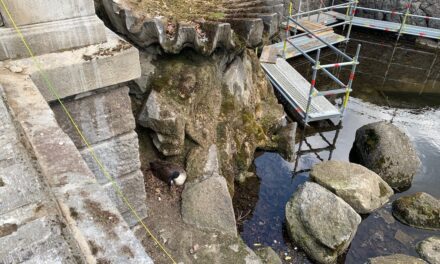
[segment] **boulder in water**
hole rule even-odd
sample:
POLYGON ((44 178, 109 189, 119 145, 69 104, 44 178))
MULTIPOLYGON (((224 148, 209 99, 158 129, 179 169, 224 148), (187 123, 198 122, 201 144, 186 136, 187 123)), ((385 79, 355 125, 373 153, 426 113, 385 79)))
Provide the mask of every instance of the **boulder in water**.
POLYGON ((426 239, 419 243, 418 243, 417 247, 417 251, 422 258, 431 264, 435 264, 440 263, 440 236, 434 236, 426 239))
POLYGON ((426 193, 421 192, 410 195, 402 197, 393 202, 393 214, 397 219, 403 223, 417 228, 435 230, 440 230, 440 201, 432 196, 426 193))
POLYGON ((427 264, 426 262, 421 259, 414 257, 401 254, 397 254, 388 256, 383 256, 372 258, 370 258, 367 263, 370 264, 427 264))
POLYGON ((407 135, 401 131, 394 125, 388 122, 383 121, 366 125, 357 130, 355 141, 350 153, 350 161, 360 164, 375 172, 379 175, 394 189, 398 191, 403 191, 407 189, 411 186, 412 180, 419 168, 421 163, 416 151, 407 135))
POLYGON ((307 182, 301 186, 286 205, 286 211, 287 227, 289 234, 293 241, 299 245, 307 254, 311 258, 320 263, 334 263, 339 255, 347 249, 353 238, 361 221, 361 217, 343 200, 323 187, 315 183, 307 182))
POLYGON ((328 189, 340 197, 352 207, 357 213, 364 214, 370 213, 384 205, 389 199, 393 195, 393 191, 386 182, 375 173, 360 165, 341 161, 327 161, 319 164, 313 167, 310 175, 311 179, 328 189))

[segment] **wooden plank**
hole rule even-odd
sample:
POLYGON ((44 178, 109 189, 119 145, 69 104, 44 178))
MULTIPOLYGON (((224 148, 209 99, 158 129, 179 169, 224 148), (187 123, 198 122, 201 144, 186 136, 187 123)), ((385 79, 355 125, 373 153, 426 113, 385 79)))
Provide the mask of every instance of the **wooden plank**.
POLYGON ((279 52, 278 48, 272 45, 273 46, 264 46, 262 53, 260 57, 260 62, 265 63, 270 63, 274 64, 276 63, 279 52))
POLYGON ((306 31, 302 28, 304 27, 305 28, 310 31, 316 31, 320 30, 321 31, 314 33, 317 35, 321 35, 325 34, 329 32, 334 32, 333 29, 322 24, 310 21, 306 19, 301 19, 300 22, 303 27, 302 27, 298 27, 298 29, 305 32, 306 31))
MULTIPOLYGON (((324 48, 327 46, 315 38, 312 38, 308 36, 304 36, 290 40, 303 51, 308 52, 313 51, 320 48, 324 48)), ((345 37, 335 33, 331 32, 326 32, 328 33, 319 37, 332 44, 340 43, 345 40, 345 37)), ((286 53, 285 55, 287 59, 301 55, 302 54, 291 45, 288 43, 286 53)), ((282 42, 269 46, 270 47, 274 47, 278 51, 278 55, 282 55, 282 51, 284 46, 282 42)))

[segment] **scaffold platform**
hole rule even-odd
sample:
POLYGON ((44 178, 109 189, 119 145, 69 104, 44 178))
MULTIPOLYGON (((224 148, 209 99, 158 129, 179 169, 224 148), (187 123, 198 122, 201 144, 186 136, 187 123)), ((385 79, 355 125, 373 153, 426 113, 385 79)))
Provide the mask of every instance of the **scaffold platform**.
MULTIPOLYGON (((434 39, 440 40, 440 30, 438 29, 413 25, 373 19, 369 18, 359 17, 354 16, 351 23, 355 26, 380 30, 388 32, 394 32, 403 34, 416 36, 434 39)), ((323 17, 332 17, 336 19, 345 21, 348 19, 346 15, 335 11, 327 11, 323 17)), ((332 22, 330 19, 324 22, 332 22)), ((358 7, 359 10, 364 8, 358 7)))
MULTIPOLYGON (((313 86, 285 60, 282 58, 277 58, 276 63, 262 63, 261 65, 276 88, 291 105, 295 106, 295 111, 300 115, 304 117, 307 109, 307 107, 310 89, 313 86)), ((340 111, 333 105, 322 95, 314 97, 309 110, 309 121, 315 121, 332 118, 340 116, 340 111)), ((319 92, 313 88, 313 94, 318 94, 319 92)))

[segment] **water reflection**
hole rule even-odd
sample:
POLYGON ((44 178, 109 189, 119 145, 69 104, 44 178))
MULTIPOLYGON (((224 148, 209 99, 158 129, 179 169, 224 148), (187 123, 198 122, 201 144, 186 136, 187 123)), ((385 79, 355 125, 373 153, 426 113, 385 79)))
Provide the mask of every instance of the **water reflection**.
MULTIPOLYGON (((422 113, 405 110, 397 110, 380 107, 352 98, 342 124, 333 127, 327 123, 314 124, 313 129, 308 129, 302 146, 303 150, 320 150, 317 154, 313 152, 299 153, 296 166, 296 175, 292 180, 292 171, 295 171, 295 163, 288 163, 275 153, 264 153, 255 160, 256 172, 260 181, 256 205, 254 210, 243 224, 241 234, 247 244, 253 247, 256 242, 273 247, 282 254, 286 252, 291 256, 295 245, 291 245, 284 229, 284 206, 300 184, 308 180, 308 171, 313 165, 329 158, 348 161, 356 130, 366 124, 383 120, 391 120, 394 114, 394 124, 406 132, 414 143, 422 162, 422 168, 419 173, 414 179, 412 187, 404 193, 393 196, 392 201, 401 196, 419 191, 423 191, 440 198, 440 180, 438 159, 440 161, 440 109, 427 110, 422 113)), ((440 235, 440 232, 422 230, 406 226, 395 220, 391 214, 390 203, 383 208, 365 217, 361 224, 349 250, 346 255, 345 263, 363 263, 370 257, 400 253, 410 255, 416 255, 414 248, 415 244, 428 236, 435 234, 440 235)), ((296 148, 298 149, 303 134, 299 133, 296 148)), ((292 263, 302 263, 306 261, 299 254, 301 261, 292 263)))
POLYGON ((315 158, 322 162, 326 160, 331 160, 336 147, 336 145, 340 132, 343 127, 342 120, 341 120, 335 125, 331 120, 318 122, 312 123, 311 122, 310 127, 302 129, 301 135, 297 149, 295 163, 293 172, 293 176, 304 173, 309 172, 312 165, 310 162, 304 162, 301 158, 305 156, 308 157, 310 153, 315 156, 315 158), (316 145, 316 141, 323 141, 317 143, 320 145, 316 145), (327 157, 324 157, 323 154, 327 154, 327 157), (331 134, 329 138, 326 134, 331 134))

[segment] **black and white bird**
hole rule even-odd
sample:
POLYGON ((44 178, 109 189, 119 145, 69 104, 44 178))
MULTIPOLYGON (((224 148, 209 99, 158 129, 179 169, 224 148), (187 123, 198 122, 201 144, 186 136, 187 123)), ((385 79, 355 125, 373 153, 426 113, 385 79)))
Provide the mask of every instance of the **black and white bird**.
POLYGON ((175 185, 180 186, 184 184, 186 180, 187 176, 185 170, 181 167, 180 166, 173 163, 159 160, 153 162, 151 162, 150 165, 152 171, 155 176, 161 180, 165 182, 170 186, 175 185))

